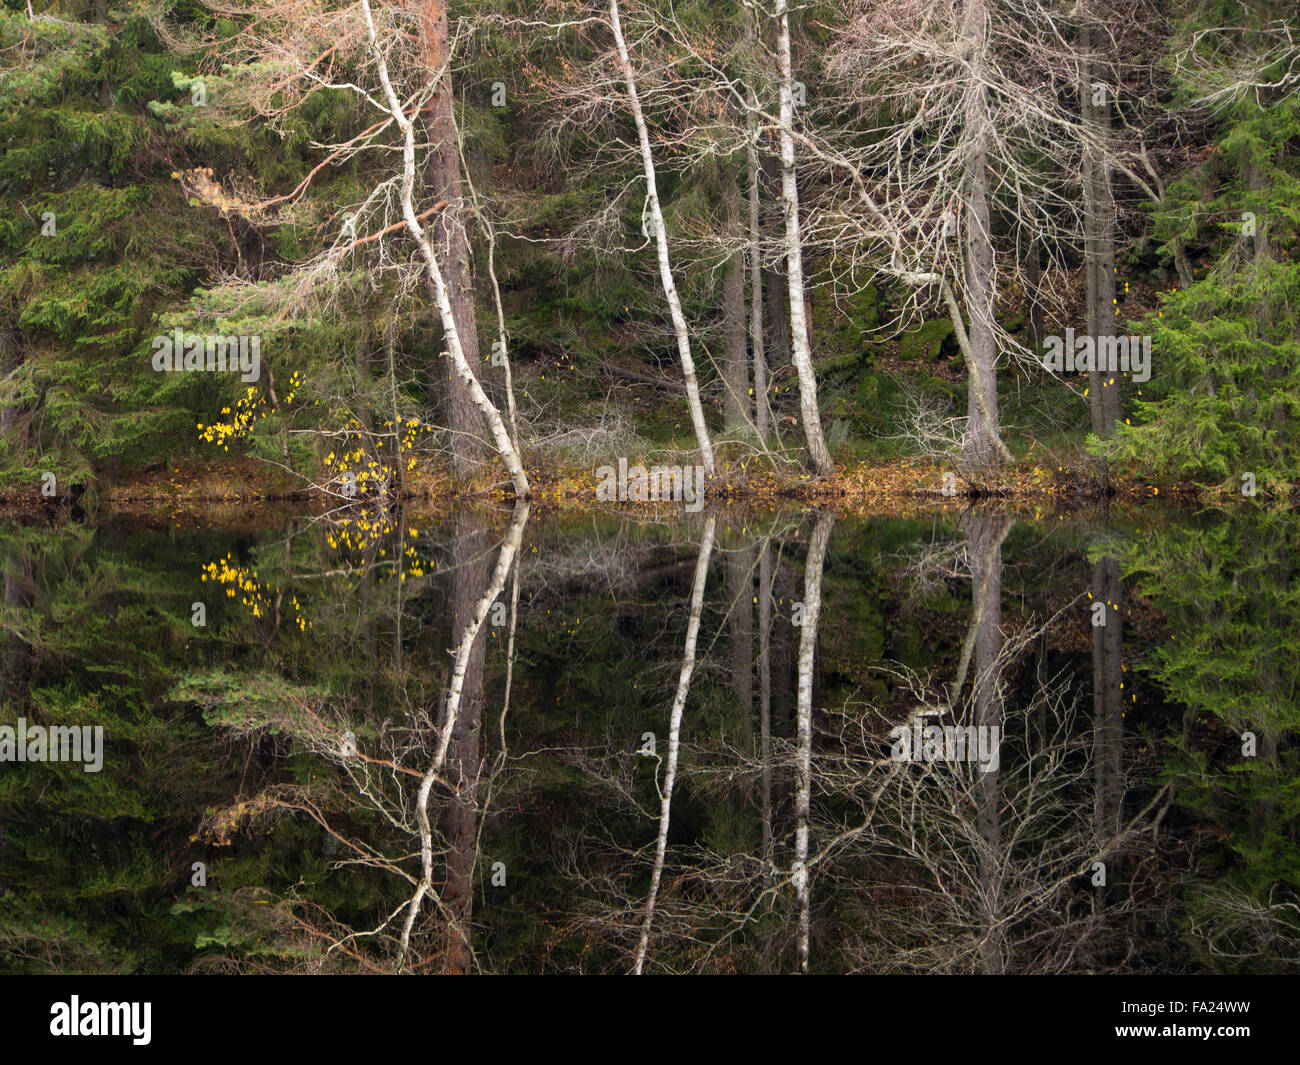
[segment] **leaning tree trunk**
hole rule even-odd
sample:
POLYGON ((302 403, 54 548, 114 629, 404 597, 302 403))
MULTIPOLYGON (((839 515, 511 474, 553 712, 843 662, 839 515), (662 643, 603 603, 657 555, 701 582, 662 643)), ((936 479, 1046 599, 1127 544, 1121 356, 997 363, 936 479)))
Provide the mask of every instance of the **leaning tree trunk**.
POLYGON ((631 59, 623 36, 617 0, 609 0, 610 20, 640 146, 647 189, 647 204, 655 234, 661 281, 669 307, 684 375, 688 407, 705 471, 711 477, 715 472, 713 450, 701 403, 687 326, 671 269, 666 229, 657 192, 656 174, 647 128, 639 101, 631 59))
MULTIPOLYGON (((437 746, 422 778, 415 798, 414 811, 418 828, 421 865, 421 877, 410 900, 406 905, 395 970, 401 971, 409 954, 411 934, 425 897, 433 891, 433 831, 429 813, 430 796, 435 782, 445 789, 449 784, 443 773, 456 736, 467 685, 474 685, 476 669, 480 685, 482 665, 474 666, 478 637, 492 607, 501 593, 520 549, 529 511, 528 503, 520 501, 516 503, 510 527, 502 544, 495 567, 485 590, 471 611, 454 650, 450 681, 437 731, 437 746)), ((363 8, 367 10, 368 0, 362 0, 363 8)))
POLYGON ((781 70, 780 91, 780 142, 782 173, 782 205, 785 222, 785 245, 791 328, 791 357, 799 380, 801 417, 811 465, 817 476, 831 476, 835 471, 822 431, 815 376, 812 365, 804 286, 798 194, 793 132, 793 78, 787 0, 777 0, 778 47, 781 70))

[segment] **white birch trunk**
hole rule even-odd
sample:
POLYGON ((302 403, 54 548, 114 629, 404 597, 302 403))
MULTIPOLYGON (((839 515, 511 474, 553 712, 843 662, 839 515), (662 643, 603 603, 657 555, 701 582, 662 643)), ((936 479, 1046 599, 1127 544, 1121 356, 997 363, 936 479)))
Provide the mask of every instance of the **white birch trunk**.
POLYGON ((404 220, 424 259, 428 283, 438 310, 449 352, 458 375, 467 387, 473 402, 487 421, 499 454, 505 464, 518 499, 527 499, 530 494, 529 484, 518 452, 499 412, 478 381, 465 355, 444 279, 428 236, 418 219, 413 200, 416 173, 414 123, 405 114, 392 84, 383 52, 378 42, 369 0, 361 0, 368 44, 376 61, 378 73, 390 114, 403 135, 403 169, 400 197, 404 220))
POLYGON ((780 145, 782 169, 782 205, 785 222, 785 244, 790 312, 792 359, 799 379, 801 416, 812 469, 820 476, 831 476, 834 469, 822 431, 815 376, 812 367, 808 324, 805 304, 798 193, 793 134, 793 81, 787 0, 776 0, 776 15, 778 19, 778 46, 781 71, 780 98, 780 145))
POLYGON ((671 270, 666 231, 657 193, 656 175, 647 129, 639 101, 629 53, 623 36, 617 0, 609 0, 610 19, 628 95, 629 103, 638 135, 647 187, 647 200, 655 233, 660 274, 675 333, 684 375, 689 411, 706 474, 711 477, 715 474, 713 450, 700 399, 687 326, 671 270))
MULTIPOLYGON (((748 87, 749 111, 747 118, 747 182, 751 305, 750 328, 753 366, 755 425, 760 442, 766 443, 771 417, 767 394, 766 358, 764 347, 762 248, 760 208, 760 172, 757 148, 759 134, 757 122, 758 100, 754 87, 751 83, 748 87)), ((752 44, 757 47, 757 7, 750 9, 747 34, 752 44)))

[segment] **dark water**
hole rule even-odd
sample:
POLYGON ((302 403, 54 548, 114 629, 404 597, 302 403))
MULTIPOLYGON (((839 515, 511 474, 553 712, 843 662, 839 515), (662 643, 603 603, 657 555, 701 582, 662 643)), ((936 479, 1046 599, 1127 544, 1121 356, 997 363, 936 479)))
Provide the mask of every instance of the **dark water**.
POLYGON ((183 517, 27 517, 1 526, 0 724, 14 730, 0 774, 0 970, 11 972, 339 971, 683 972, 1275 972, 1295 967, 1300 943, 1296 667, 1300 612, 1295 516, 1248 507, 1202 515, 1161 509, 1022 517, 987 509, 865 519, 814 512, 558 516, 537 511, 304 515, 233 511, 183 517), (103 727, 100 771, 90 772, 93 730, 80 758, 16 761, 19 744, 54 726, 103 727))

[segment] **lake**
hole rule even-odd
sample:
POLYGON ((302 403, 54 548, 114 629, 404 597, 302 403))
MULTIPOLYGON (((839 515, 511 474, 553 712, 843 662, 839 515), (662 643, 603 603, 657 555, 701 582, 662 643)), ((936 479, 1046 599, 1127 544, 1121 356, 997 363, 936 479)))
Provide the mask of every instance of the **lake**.
POLYGON ((1296 515, 1251 505, 1202 513, 1159 504, 1053 512, 908 503, 892 514, 622 507, 585 511, 465 507, 450 514, 354 507, 321 514, 274 507, 85 514, 62 509, 7 515, 0 530, 4 585, 0 662, 0 967, 5 972, 587 972, 1138 973, 1282 971, 1297 955, 1297 651, 1300 617, 1296 515))

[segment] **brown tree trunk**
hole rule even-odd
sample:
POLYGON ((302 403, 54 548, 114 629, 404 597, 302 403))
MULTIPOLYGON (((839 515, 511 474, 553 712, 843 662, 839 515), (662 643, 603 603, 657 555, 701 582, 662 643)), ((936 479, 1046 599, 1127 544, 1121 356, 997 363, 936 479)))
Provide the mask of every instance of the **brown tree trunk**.
POLYGON ((1037 238, 1031 238, 1027 257, 1025 275, 1025 296, 1027 303, 1027 327, 1032 348, 1036 354, 1041 350, 1043 338, 1043 326, 1041 300, 1042 286, 1042 272, 1041 247, 1037 238))
MULTIPOLYGON (((428 0, 421 10, 420 44, 430 79, 437 79, 437 88, 422 110, 422 120, 431 145, 423 176, 429 202, 447 201, 448 207, 438 214, 431 233, 466 362, 477 370, 480 359, 468 236, 461 217, 463 191, 449 67, 449 33, 446 0, 428 0)), ((467 477, 486 455, 476 438, 482 427, 468 387, 456 370, 452 358, 445 358, 440 372, 431 363, 428 377, 431 387, 440 376, 443 382, 445 424, 451 435, 453 469, 458 477, 467 477)))
MULTIPOLYGON (((1114 337, 1116 333, 1115 233, 1114 199, 1106 147, 1111 123, 1110 87, 1105 85, 1103 103, 1093 101, 1093 81, 1103 72, 1090 55, 1095 37, 1090 27, 1084 26, 1080 40, 1083 57, 1081 68, 1080 109, 1084 124, 1103 147, 1085 155, 1083 189, 1084 197, 1088 327, 1098 357, 1101 337, 1114 337)), ((1100 436, 1110 435, 1120 418, 1119 373, 1098 367, 1089 373, 1089 406, 1093 432, 1100 436)))
POLYGON ((790 364, 790 344, 788 315, 786 305, 786 283, 783 269, 778 264, 764 270, 764 298, 766 306, 766 338, 765 347, 769 355, 768 366, 773 369, 779 369, 790 364))
POLYGON ((771 636, 773 591, 770 541, 765 538, 761 547, 759 563, 759 694, 760 716, 761 804, 763 855, 765 861, 770 860, 772 841, 772 816, 771 675, 771 636))
POLYGON ((1102 603, 1105 607, 1104 624, 1093 626, 1093 645, 1094 763, 1096 784, 1095 803, 1095 819, 1099 836, 1105 839, 1119 834, 1120 799, 1122 795, 1121 752, 1123 705, 1122 637, 1123 621, 1120 608, 1122 592, 1118 560, 1106 556, 1094 563, 1092 579, 1092 604, 1102 603))
POLYGON ((743 752, 751 753, 753 749, 754 657, 754 570, 757 560, 756 547, 751 545, 741 549, 727 552, 725 556, 727 600, 730 605, 728 620, 730 637, 732 682, 738 705, 736 746, 743 752))
MULTIPOLYGON (((747 358, 745 299, 745 254, 738 249, 731 257, 723 278, 723 308, 724 330, 723 356, 724 378, 724 424, 727 431, 737 430, 748 424, 749 390, 749 378, 747 358)), ((739 236, 738 228, 733 228, 733 235, 739 236)))
MULTIPOLYGON (((472 963, 472 923, 478 828, 477 788, 479 772, 483 707, 483 678, 487 637, 485 628, 479 630, 470 653, 461 696, 460 710, 455 720, 444 775, 458 790, 443 812, 442 827, 447 844, 446 881, 442 902, 449 916, 441 970, 449 974, 469 974, 472 963)), ((449 608, 450 622, 447 646, 457 646, 474 620, 476 606, 489 586, 493 564, 491 537, 475 519, 463 514, 458 517, 454 545, 449 608)))
MULTIPOLYGON (((10 378, 22 364, 22 355, 19 347, 16 333, 9 329, 0 329, 0 388, 4 388, 10 378)), ((17 425, 20 408, 16 403, 0 401, 0 439, 8 438, 17 425)))
MULTIPOLYGON (((766 336, 765 343, 768 367, 774 370, 789 365, 791 360, 791 344, 787 300, 788 296, 783 257, 763 270, 766 336)), ((775 197, 769 196, 763 218, 764 229, 770 233, 776 231, 780 224, 779 204, 775 197)), ((779 169, 769 155, 764 157, 762 169, 764 180, 770 190, 775 182, 779 181, 779 169)))

